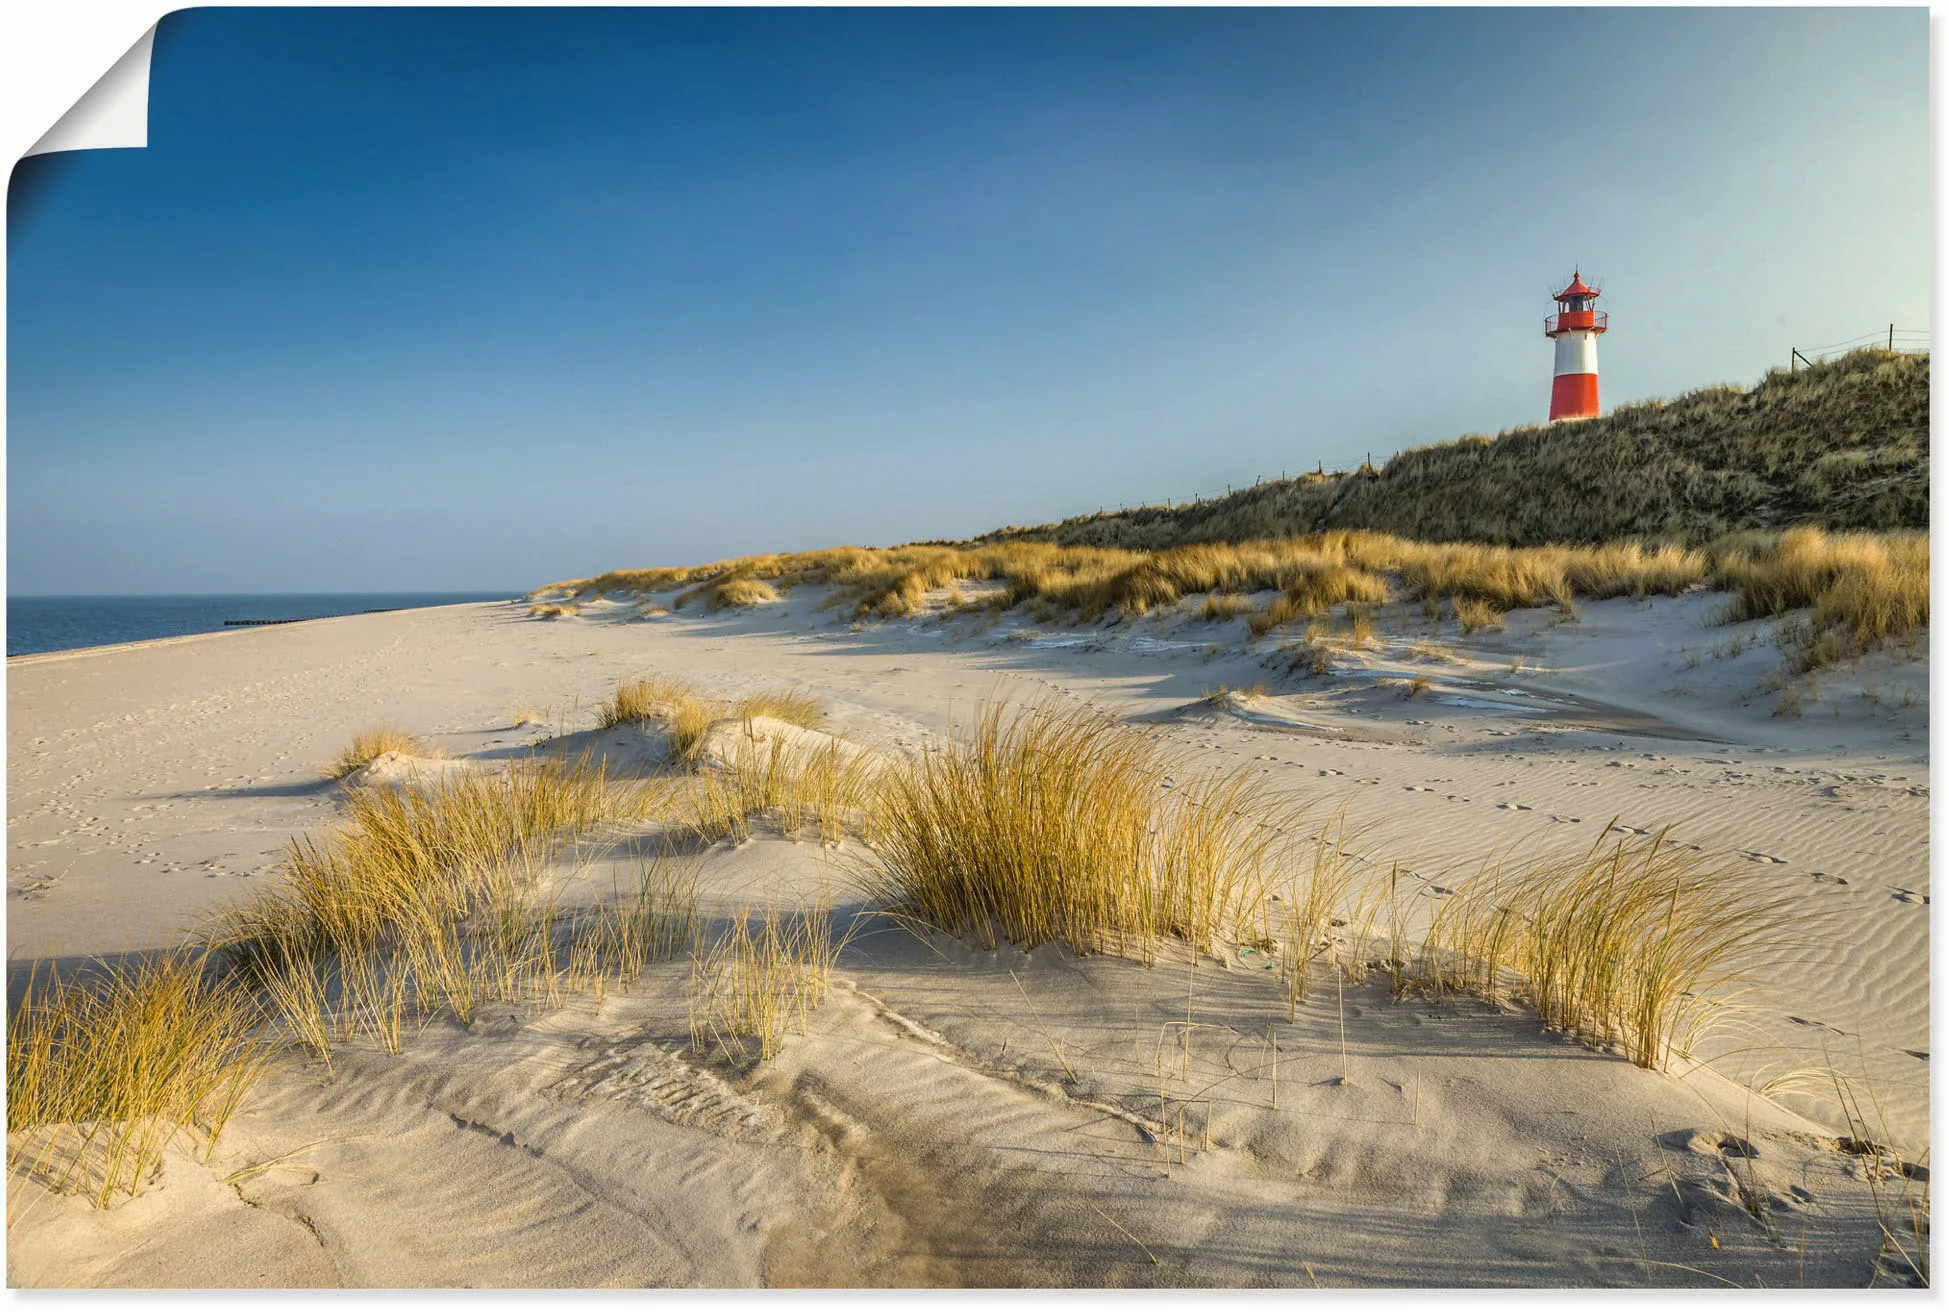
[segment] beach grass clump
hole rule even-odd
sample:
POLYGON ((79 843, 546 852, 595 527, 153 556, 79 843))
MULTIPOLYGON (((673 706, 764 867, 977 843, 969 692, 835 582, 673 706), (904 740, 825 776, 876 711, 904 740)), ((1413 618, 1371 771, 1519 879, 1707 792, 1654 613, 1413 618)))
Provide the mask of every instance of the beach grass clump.
POLYGON ((353 740, 327 768, 331 778, 342 779, 384 754, 394 752, 409 756, 426 757, 433 754, 420 739, 404 731, 388 727, 379 727, 356 734, 353 740))
POLYGON ((605 729, 628 724, 663 723, 669 731, 672 755, 681 762, 694 762, 714 723, 728 719, 748 722, 756 717, 770 717, 802 728, 817 729, 825 723, 825 710, 815 698, 792 689, 772 690, 732 700, 709 698, 690 685, 671 677, 655 676, 624 681, 597 709, 597 726, 605 729))
POLYGON ((1586 851, 1508 867, 1500 862, 1485 869, 1444 902, 1433 919, 1417 969, 1431 991, 1461 987, 1491 1000, 1516 992, 1533 1006, 1544 1023, 1619 1047, 1634 1064, 1656 1069, 1685 1053, 1770 952, 1777 950, 1793 921, 1788 899, 1762 888, 1743 868, 1668 842, 1668 831, 1601 839, 1586 851))
POLYGON ((848 836, 869 837, 875 832, 876 802, 882 759, 834 737, 823 742, 789 739, 775 734, 757 735, 749 719, 723 755, 684 780, 673 795, 672 813, 697 836, 707 841, 726 839, 740 843, 752 837, 753 820, 768 819, 780 834, 793 838, 812 837, 825 844, 840 845, 848 836))
POLYGON ((549 620, 555 620, 580 616, 582 606, 572 601, 553 603, 539 603, 531 606, 528 613, 531 617, 549 620))
POLYGON ((1467 597, 1455 597, 1451 603, 1451 608, 1462 632, 1468 634, 1481 630, 1502 631, 1505 627, 1503 613, 1490 603, 1467 597))
POLYGON ((61 1190, 82 1193, 97 1207, 106 1207, 116 1195, 133 1195, 153 1176, 167 1147, 199 1132, 212 1144, 257 1079, 270 1050, 260 1030, 262 1014, 253 997, 216 981, 200 953, 175 950, 130 963, 101 964, 64 975, 51 966, 32 969, 8 1027, 7 1108, 10 1165, 27 1169, 61 1190))
POLYGON ((596 707, 597 726, 602 729, 659 722, 667 724, 680 755, 683 748, 700 740, 711 722, 718 717, 718 705, 682 681, 661 676, 622 681, 611 696, 596 707))
POLYGON ((673 610, 682 610, 694 600, 703 600, 707 614, 726 609, 741 610, 780 600, 781 594, 777 587, 759 573, 763 563, 757 560, 735 562, 727 571, 697 584, 678 594, 670 605, 673 610))
POLYGON ((810 1013, 823 1003, 829 991, 832 971, 845 941, 833 934, 829 901, 823 896, 812 905, 783 913, 770 904, 757 913, 742 909, 710 945, 694 956, 689 991, 691 1042, 695 1050, 713 1049, 736 1060, 769 1060, 776 1056, 789 1029, 806 1034, 810 1013))
POLYGON ((875 840, 858 875, 867 893, 908 923, 993 945, 1002 937, 1029 946, 1054 941, 1081 953, 1115 951, 1152 961, 1165 937, 1208 951, 1223 938, 1262 938, 1264 897, 1284 837, 1277 826, 1285 804, 1248 769, 1211 773, 1189 769, 1150 737, 1092 708, 1037 706, 1010 709, 998 704, 983 710, 969 734, 890 765, 882 778, 875 840))
POLYGON ((1775 639, 1792 673, 1805 674, 1854 660, 1890 642, 1912 645, 1930 623, 1928 535, 1921 533, 1828 533, 1804 526, 1774 536, 1751 534, 1729 538, 1716 546, 1715 569, 1732 594, 1718 616, 1723 623, 1779 617, 1775 639))
POLYGON ((656 791, 645 784, 612 781, 599 763, 535 756, 496 774, 454 774, 424 788, 358 788, 347 794, 343 823, 321 834, 293 839, 271 888, 217 913, 206 935, 227 961, 260 978, 319 953, 369 951, 397 925, 430 925, 466 919, 477 906, 503 895, 513 872, 538 870, 557 832, 647 815, 655 806, 656 791))

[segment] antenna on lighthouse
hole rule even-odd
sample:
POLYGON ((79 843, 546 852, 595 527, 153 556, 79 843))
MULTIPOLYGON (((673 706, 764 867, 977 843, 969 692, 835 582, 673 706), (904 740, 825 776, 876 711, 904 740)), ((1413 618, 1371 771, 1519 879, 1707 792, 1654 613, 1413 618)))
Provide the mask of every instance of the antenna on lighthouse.
POLYGON ((1559 312, 1545 318, 1545 335, 1555 341, 1555 369, 1551 394, 1550 421, 1596 417, 1599 412, 1599 401, 1596 338, 1607 330, 1607 313, 1593 309, 1602 289, 1585 284, 1578 265, 1568 286, 1551 296, 1559 305, 1559 312))

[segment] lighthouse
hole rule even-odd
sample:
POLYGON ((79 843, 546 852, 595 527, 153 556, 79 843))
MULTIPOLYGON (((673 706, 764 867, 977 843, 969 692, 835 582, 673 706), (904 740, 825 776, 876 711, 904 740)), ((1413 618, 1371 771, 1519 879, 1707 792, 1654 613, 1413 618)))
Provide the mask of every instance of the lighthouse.
POLYGON ((1545 335, 1555 341, 1555 366, 1549 417, 1551 421, 1595 417, 1599 412, 1597 336, 1607 331, 1607 313, 1592 308, 1601 291, 1583 284, 1579 271, 1573 273, 1572 283, 1554 296, 1561 309, 1545 319, 1545 335))

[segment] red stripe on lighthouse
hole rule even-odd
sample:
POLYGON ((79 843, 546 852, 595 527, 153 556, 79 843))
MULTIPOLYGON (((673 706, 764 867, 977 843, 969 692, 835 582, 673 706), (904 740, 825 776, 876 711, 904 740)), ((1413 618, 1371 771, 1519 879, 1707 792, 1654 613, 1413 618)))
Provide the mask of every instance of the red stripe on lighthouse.
POLYGON ((1550 413, 1550 420, 1596 417, 1599 413, 1598 378, 1596 373, 1559 374, 1553 379, 1550 413))

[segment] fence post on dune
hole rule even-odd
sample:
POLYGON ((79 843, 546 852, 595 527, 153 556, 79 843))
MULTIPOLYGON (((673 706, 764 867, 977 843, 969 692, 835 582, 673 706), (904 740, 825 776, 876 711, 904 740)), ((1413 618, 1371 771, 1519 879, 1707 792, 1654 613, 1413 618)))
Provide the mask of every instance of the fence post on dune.
POLYGON ((1888 345, 1888 349, 1892 354, 1893 348, 1894 323, 1889 324, 1888 345))

